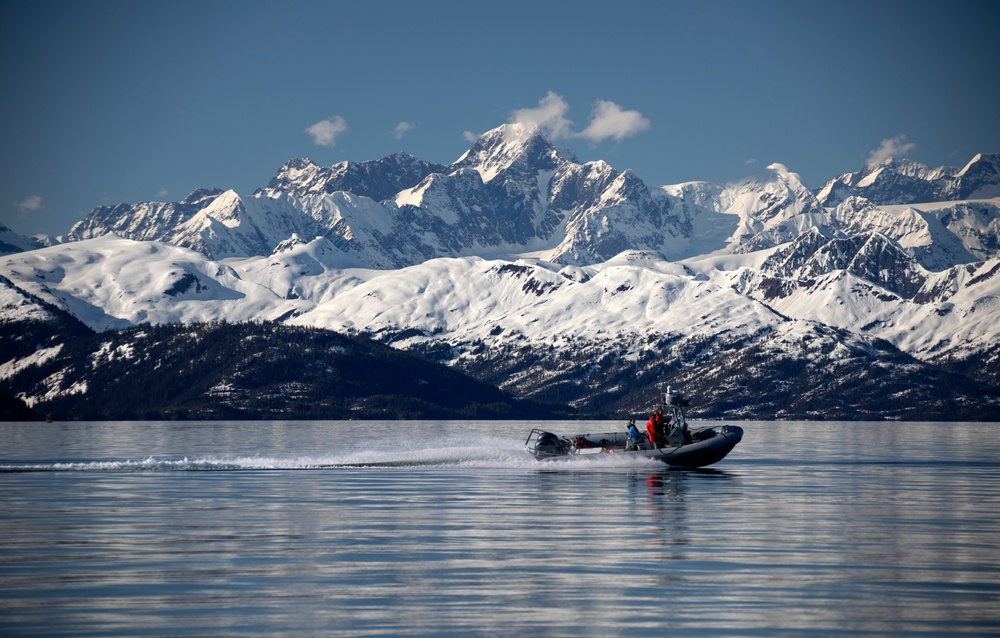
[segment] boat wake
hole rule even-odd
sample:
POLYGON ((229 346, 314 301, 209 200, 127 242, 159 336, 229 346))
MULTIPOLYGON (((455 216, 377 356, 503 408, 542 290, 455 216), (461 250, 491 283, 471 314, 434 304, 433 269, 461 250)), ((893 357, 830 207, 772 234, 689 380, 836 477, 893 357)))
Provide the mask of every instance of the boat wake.
POLYGON ((489 440, 465 441, 440 441, 438 445, 401 448, 375 444, 374 448, 296 456, 267 455, 225 456, 205 455, 170 458, 152 455, 131 459, 76 459, 13 461, 0 461, 0 473, 29 472, 99 472, 118 473, 141 472, 254 471, 294 471, 352 469, 482 469, 544 471, 580 471, 623 468, 663 467, 659 462, 612 454, 538 461, 526 453, 522 441, 489 437, 489 440))

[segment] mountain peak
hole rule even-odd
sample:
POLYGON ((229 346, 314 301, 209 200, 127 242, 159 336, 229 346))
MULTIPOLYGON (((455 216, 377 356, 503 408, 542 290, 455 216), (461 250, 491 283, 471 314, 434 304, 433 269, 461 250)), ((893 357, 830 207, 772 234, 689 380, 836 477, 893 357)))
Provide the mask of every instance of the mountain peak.
POLYGON ((935 170, 921 163, 904 158, 889 157, 876 166, 885 170, 890 170, 895 173, 904 176, 928 180, 940 173, 942 169, 935 170))
POLYGON ((534 124, 516 123, 508 123, 481 135, 467 152, 452 165, 453 169, 473 168, 481 174, 484 182, 489 182, 502 172, 520 165, 526 168, 539 169, 554 168, 557 160, 561 157, 556 149, 538 126, 534 124))
POLYGON ((319 166, 309 158, 302 158, 292 158, 285 162, 285 163, 279 171, 296 170, 300 170, 319 166))
POLYGON ((505 124, 493 130, 502 135, 508 144, 512 144, 521 143, 537 137, 546 138, 540 126, 534 123, 513 122, 505 124))
POLYGON ((304 241, 297 233, 292 233, 289 238, 279 243, 274 249, 270 255, 273 256, 291 250, 297 246, 301 245, 305 245, 309 242, 304 241))
POLYGON ((224 192, 222 189, 212 188, 213 189, 203 188, 198 188, 191 193, 180 202, 181 204, 188 205, 206 205, 224 192))
POLYGON ((1000 195, 1000 154, 978 154, 962 170, 952 167, 931 168, 923 164, 905 159, 888 158, 877 164, 868 164, 857 172, 844 174, 828 182, 816 191, 817 198, 826 206, 830 207, 838 205, 852 195, 861 195, 876 205, 888 205, 938 202, 974 198, 988 198, 1000 195))
POLYGON ((361 162, 344 161, 328 167, 322 167, 305 158, 288 160, 265 188, 255 194, 275 197, 279 192, 298 197, 330 194, 340 191, 348 192, 380 201, 392 198, 400 191, 415 186, 429 174, 446 171, 448 167, 423 161, 405 152, 396 152, 380 159, 361 162))
POLYGON ((801 177, 798 173, 791 171, 786 165, 779 163, 772 163, 766 167, 766 171, 762 176, 761 181, 779 182, 804 187, 801 177))
POLYGON ((957 178, 960 182, 959 196, 970 199, 987 198, 1000 196, 1000 154, 994 153, 979 153, 957 174, 957 178))

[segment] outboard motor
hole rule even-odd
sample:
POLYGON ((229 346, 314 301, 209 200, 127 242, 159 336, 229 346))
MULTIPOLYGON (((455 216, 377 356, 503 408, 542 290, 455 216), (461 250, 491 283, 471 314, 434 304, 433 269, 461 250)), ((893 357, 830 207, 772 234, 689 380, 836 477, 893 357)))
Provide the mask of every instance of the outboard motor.
POLYGON ((535 458, 540 460, 557 456, 562 456, 573 453, 573 445, 571 441, 563 437, 536 428, 531 430, 525 442, 525 447, 528 452, 532 454, 535 458))
POLYGON ((559 439, 555 434, 548 432, 542 432, 538 437, 535 443, 534 448, 536 456, 555 456, 560 454, 560 443, 559 439))

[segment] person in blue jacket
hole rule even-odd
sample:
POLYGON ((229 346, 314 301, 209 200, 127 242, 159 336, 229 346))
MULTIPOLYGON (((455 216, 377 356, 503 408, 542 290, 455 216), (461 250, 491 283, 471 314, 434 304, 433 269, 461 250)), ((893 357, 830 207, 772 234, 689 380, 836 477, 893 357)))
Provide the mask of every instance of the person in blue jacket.
POLYGON ((641 442, 644 438, 643 434, 637 429, 634 418, 630 418, 627 428, 627 430, 629 437, 629 449, 641 449, 641 442))

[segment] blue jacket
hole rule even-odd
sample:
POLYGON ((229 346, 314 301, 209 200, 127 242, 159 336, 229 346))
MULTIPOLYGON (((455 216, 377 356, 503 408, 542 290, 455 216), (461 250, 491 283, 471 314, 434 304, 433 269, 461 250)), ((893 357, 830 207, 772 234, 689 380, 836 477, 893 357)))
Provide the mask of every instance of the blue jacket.
POLYGON ((632 442, 638 442, 644 438, 634 423, 630 423, 627 427, 628 433, 632 442))

